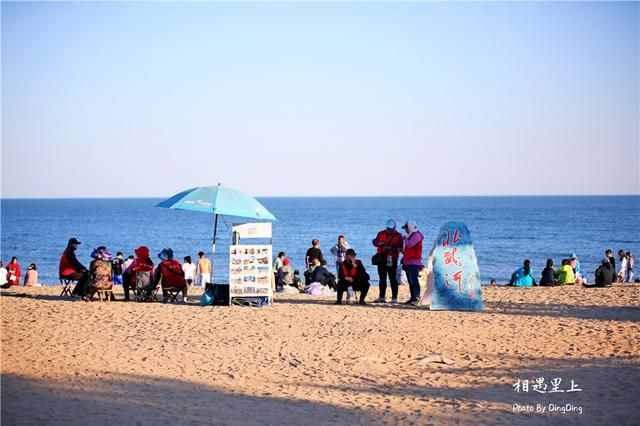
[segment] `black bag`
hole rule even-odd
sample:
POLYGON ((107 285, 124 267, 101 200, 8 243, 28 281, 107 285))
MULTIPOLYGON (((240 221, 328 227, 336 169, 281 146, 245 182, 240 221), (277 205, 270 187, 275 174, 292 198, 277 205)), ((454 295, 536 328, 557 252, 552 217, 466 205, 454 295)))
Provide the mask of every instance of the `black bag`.
POLYGON ((385 263, 385 257, 383 253, 376 253, 376 254, 372 256, 372 265, 384 265, 385 263))

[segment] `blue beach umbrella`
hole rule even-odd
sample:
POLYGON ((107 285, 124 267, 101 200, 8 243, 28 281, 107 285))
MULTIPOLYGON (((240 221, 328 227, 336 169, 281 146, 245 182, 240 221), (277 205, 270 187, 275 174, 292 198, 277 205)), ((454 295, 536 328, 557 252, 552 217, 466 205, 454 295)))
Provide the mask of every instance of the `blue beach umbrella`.
POLYGON ((212 251, 215 253, 215 247, 217 231, 218 216, 222 215, 265 220, 276 221, 276 217, 254 198, 239 191, 234 189, 225 187, 220 184, 216 186, 198 187, 189 189, 179 193, 157 204, 156 207, 185 210, 207 213, 214 215, 214 227, 212 251))

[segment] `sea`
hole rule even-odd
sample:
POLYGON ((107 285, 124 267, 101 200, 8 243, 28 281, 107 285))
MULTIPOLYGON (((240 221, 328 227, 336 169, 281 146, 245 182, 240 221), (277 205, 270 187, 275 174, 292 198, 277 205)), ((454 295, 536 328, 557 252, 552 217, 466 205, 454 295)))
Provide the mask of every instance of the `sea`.
MULTIPOLYGON (((367 266, 375 284, 378 275, 370 262, 374 251, 372 240, 390 218, 401 224, 408 220, 415 220, 425 237, 425 256, 443 223, 459 220, 467 225, 473 239, 483 284, 495 279, 499 283, 508 282, 510 275, 526 258, 531 260, 534 274, 538 277, 548 257, 557 263, 572 253, 577 253, 584 272, 589 280, 607 248, 640 254, 640 196, 515 196, 507 197, 278 197, 258 199, 279 219, 273 224, 273 252, 285 251, 296 269, 303 270, 305 253, 314 238, 318 239, 331 268, 335 269, 329 250, 342 233, 367 266)), ((114 254, 119 250, 128 255, 139 245, 149 246, 155 259, 162 248, 170 247, 180 259, 189 254, 195 260, 198 251, 211 252, 213 217, 209 214, 156 208, 160 199, 144 198, 117 199, 1 199, 1 240, 0 257, 5 263, 16 255, 24 271, 30 263, 36 263, 41 283, 58 284, 58 262, 69 238, 76 237, 82 242, 78 252, 79 259, 88 265, 93 247, 104 245, 114 254)), ((227 283, 232 224, 244 222, 241 218, 221 217, 219 221, 217 246, 214 258, 215 281, 227 283)))

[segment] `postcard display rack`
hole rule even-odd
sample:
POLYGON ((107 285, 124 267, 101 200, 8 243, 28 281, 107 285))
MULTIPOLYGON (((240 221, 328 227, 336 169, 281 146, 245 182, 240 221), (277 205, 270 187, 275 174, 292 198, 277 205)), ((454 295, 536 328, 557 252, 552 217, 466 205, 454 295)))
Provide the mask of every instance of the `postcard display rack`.
POLYGON ((270 305, 273 301, 273 283, 271 231, 271 223, 247 223, 232 226, 233 242, 230 247, 229 272, 229 303, 232 304, 234 299, 266 297, 270 305), (258 239, 269 239, 269 244, 240 244, 241 239, 258 239))

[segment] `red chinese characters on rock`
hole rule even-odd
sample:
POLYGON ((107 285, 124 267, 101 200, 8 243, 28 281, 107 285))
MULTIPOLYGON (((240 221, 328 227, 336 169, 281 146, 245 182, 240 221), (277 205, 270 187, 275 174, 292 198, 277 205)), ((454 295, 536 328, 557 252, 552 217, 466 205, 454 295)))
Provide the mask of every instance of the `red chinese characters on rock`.
POLYGON ((460 241, 460 234, 458 229, 455 229, 453 236, 452 236, 450 231, 447 231, 447 235, 446 239, 443 239, 441 244, 443 247, 447 247, 451 244, 454 244, 460 241))

